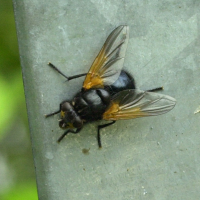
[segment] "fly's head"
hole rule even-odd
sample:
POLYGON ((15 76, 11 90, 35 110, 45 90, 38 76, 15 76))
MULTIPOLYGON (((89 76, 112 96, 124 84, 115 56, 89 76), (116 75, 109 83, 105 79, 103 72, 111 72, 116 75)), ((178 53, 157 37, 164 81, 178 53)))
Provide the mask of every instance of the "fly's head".
POLYGON ((61 105, 61 113, 60 111, 61 117, 59 121, 59 124, 60 128, 65 129, 81 128, 83 125, 83 119, 82 121, 80 117, 79 117, 74 109, 74 108, 70 103, 65 101, 61 105))

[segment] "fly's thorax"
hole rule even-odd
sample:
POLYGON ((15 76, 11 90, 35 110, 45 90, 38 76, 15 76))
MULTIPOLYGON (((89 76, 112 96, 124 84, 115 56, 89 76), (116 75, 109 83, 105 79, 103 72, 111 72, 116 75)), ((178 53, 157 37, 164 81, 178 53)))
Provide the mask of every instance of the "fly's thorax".
POLYGON ((61 119, 59 121, 59 125, 62 129, 73 128, 81 128, 83 125, 83 121, 80 117, 76 112, 74 109, 74 107, 70 104, 72 103, 67 102, 63 102, 61 105, 61 119))
POLYGON ((102 119, 102 116, 108 106, 109 106, 111 99, 109 92, 103 89, 97 88, 99 89, 91 89, 84 91, 79 92, 74 98, 72 102, 72 105, 74 105, 74 108, 78 115, 83 119, 87 121, 92 121, 102 119))

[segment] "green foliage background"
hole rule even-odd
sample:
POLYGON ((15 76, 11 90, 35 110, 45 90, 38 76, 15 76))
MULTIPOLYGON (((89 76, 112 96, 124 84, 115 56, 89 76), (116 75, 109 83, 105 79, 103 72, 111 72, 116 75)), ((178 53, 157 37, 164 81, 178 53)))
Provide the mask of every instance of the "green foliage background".
POLYGON ((38 199, 37 196, 34 167, 31 149, 30 138, 28 127, 28 122, 26 112, 25 100, 23 86, 17 41, 13 9, 11 0, 0 0, 0 66, 0 117, 1 115, 0 124, 0 199, 3 200, 34 200, 38 199))

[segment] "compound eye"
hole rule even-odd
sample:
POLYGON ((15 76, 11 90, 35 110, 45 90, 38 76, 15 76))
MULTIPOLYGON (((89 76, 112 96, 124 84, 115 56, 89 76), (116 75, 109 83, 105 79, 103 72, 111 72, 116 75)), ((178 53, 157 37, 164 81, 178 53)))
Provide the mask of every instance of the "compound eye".
POLYGON ((67 127, 67 125, 62 119, 59 123, 59 127, 63 129, 66 129, 67 127))
POLYGON ((66 121, 62 120, 60 121, 59 122, 59 127, 63 129, 74 128, 73 124, 69 122, 64 122, 66 121))
POLYGON ((61 107, 61 111, 70 111, 72 108, 71 104, 69 102, 66 102, 62 103, 61 107))
POLYGON ((73 122, 73 126, 77 128, 81 128, 83 125, 83 121, 78 117, 75 118, 77 119, 73 122))

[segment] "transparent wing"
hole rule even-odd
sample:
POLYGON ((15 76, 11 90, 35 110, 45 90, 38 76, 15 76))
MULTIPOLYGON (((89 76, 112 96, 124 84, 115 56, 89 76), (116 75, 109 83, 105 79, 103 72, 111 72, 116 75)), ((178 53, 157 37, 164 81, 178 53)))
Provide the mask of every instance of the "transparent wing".
POLYGON ((83 84, 83 89, 88 89, 96 87, 104 87, 104 85, 110 85, 116 81, 120 74, 121 70, 123 66, 125 54, 127 46, 129 35, 129 27, 127 26, 120 26, 111 32, 98 55, 94 61, 87 75, 83 84))
POLYGON ((176 101, 175 99, 169 96, 152 92, 147 92, 139 90, 135 89, 137 90, 125 90, 114 95, 113 98, 112 102, 110 106, 104 114, 102 119, 108 120, 112 120, 129 119, 143 117, 150 116, 154 116, 163 114, 169 111, 175 107, 176 101))

